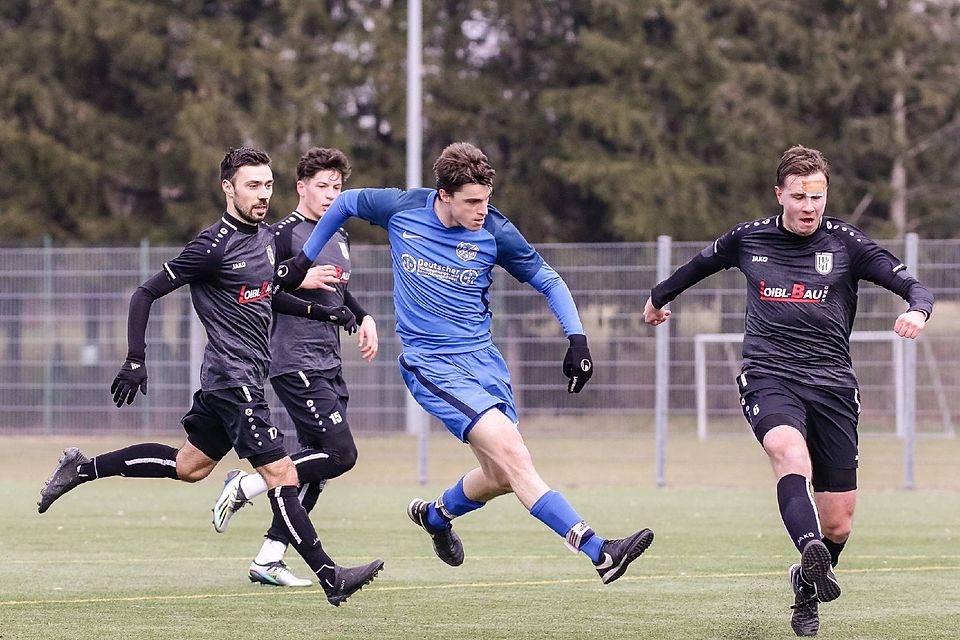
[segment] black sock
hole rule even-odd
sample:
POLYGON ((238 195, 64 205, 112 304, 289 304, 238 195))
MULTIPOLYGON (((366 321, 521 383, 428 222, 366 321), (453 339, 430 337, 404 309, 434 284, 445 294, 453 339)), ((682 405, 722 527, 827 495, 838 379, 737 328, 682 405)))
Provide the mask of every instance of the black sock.
POLYGON ((789 474, 780 479, 777 486, 778 500, 781 516, 787 531, 798 550, 802 551, 808 542, 821 538, 819 524, 812 495, 809 491, 807 479, 797 474, 789 474))
POLYGON ((176 460, 178 449, 167 445, 156 443, 143 443, 95 456, 90 462, 79 465, 78 469, 80 477, 85 481, 114 476, 145 478, 163 478, 178 479, 176 468, 176 460))
MULTIPOLYGON (((322 491, 326 481, 322 481, 318 483, 308 483, 301 486, 298 491, 298 497, 305 511, 309 514, 315 506, 322 491)), ((287 527, 282 518, 275 515, 268 531, 264 537, 290 544, 290 539, 287 527)))
POLYGON ((288 540, 307 563, 325 589, 331 588, 334 583, 334 562, 323 549, 316 531, 298 498, 298 489, 294 486, 283 486, 268 490, 267 494, 269 498, 274 517, 285 524, 288 540))
POLYGON ((838 563, 840 555, 847 541, 841 542, 835 542, 826 537, 823 537, 822 541, 828 549, 830 553, 832 566, 836 567, 838 563))

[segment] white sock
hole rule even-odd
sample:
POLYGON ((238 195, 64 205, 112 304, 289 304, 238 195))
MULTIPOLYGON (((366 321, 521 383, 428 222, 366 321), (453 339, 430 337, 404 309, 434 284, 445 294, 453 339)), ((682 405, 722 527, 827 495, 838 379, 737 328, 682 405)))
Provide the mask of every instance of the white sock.
POLYGON ((251 473, 241 478, 239 482, 240 487, 244 495, 247 499, 251 499, 264 493, 269 489, 265 481, 259 473, 251 473))
POLYGON ((266 538, 261 548, 254 561, 258 564, 265 565, 282 560, 288 545, 284 543, 270 538, 266 538))

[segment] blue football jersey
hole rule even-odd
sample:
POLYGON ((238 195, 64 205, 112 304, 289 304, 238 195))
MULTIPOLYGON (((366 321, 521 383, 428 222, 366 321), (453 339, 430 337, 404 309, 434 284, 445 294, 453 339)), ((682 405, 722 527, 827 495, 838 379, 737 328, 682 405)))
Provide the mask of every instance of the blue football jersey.
POLYGON ((417 353, 461 353, 481 349, 491 344, 489 295, 494 265, 499 265, 520 282, 529 283, 546 295, 566 334, 584 333, 567 286, 506 217, 491 205, 482 228, 474 232, 463 227, 446 228, 434 211, 435 189, 420 188, 406 191, 395 189, 360 189, 344 191, 325 213, 303 248, 308 257, 313 256, 349 216, 356 216, 387 229, 391 250, 397 330, 406 352, 417 353))

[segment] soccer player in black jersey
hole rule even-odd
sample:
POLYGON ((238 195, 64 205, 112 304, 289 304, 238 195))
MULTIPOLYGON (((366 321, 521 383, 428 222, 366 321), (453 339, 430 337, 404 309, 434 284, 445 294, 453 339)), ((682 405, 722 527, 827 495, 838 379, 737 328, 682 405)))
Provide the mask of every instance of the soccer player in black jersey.
MULTIPOLYGON (((326 482, 349 471, 357 460, 357 451, 349 426, 347 412, 348 392, 341 373, 340 326, 291 315, 275 314, 270 343, 271 359, 269 375, 273 387, 295 426, 301 450, 292 455, 301 488, 299 495, 305 510, 312 511, 326 482)), ((340 192, 351 171, 349 160, 340 149, 313 148, 302 156, 297 167, 297 189, 300 199, 296 210, 273 226, 278 262, 296 256, 326 210, 340 192)), ((363 309, 346 287, 352 271, 347 233, 341 228, 320 252, 309 275, 320 283, 318 288, 297 290, 296 295, 308 302, 338 308, 347 306, 351 322, 343 328, 349 333, 358 333, 358 345, 365 360, 371 361, 378 352, 378 337, 375 319, 363 309)), ((289 541, 284 523, 275 517, 260 551, 249 567, 250 581, 279 586, 310 586, 310 582, 294 575, 282 560, 289 541)), ((262 476, 234 470, 228 473, 224 487, 213 508, 215 530, 223 532, 233 514, 251 499, 268 489, 262 476)))
POLYGON ((917 338, 933 311, 933 293, 907 272, 903 263, 851 225, 825 215, 830 168, 819 151, 797 145, 784 152, 777 170, 776 197, 783 211, 777 216, 739 224, 653 288, 644 308, 644 321, 655 326, 665 322, 672 312, 663 308, 689 287, 719 270, 737 267, 748 279, 742 371, 738 380, 744 415, 769 458, 776 478, 781 520, 802 558, 788 572, 796 596, 791 623, 796 635, 814 636, 819 628, 818 602, 835 600, 842 592, 833 569, 850 534, 856 499, 858 455, 857 425, 860 409, 858 385, 851 362, 849 342, 857 306, 858 281, 868 280, 904 298, 909 306, 894 322, 894 332, 903 338, 917 338))
MULTIPOLYGON (((337 606, 374 578, 384 564, 380 559, 360 567, 338 567, 324 550, 307 513, 298 498, 298 480, 295 466, 283 447, 283 435, 272 423, 263 390, 269 362, 269 334, 272 317, 272 283, 276 262, 273 231, 263 222, 274 185, 268 155, 261 151, 245 147, 228 151, 220 165, 221 181, 227 208, 221 218, 191 241, 175 259, 164 264, 162 270, 142 284, 131 297, 128 324, 128 355, 110 389, 118 408, 147 390, 145 331, 152 302, 188 283, 194 307, 209 337, 201 368, 201 388, 194 395, 193 406, 181 421, 188 437, 179 449, 160 443, 138 444, 87 459, 76 447, 67 449, 41 493, 39 512, 44 513, 59 497, 83 483, 110 476, 171 479, 193 482, 206 478, 231 447, 251 464, 265 480, 273 513, 286 525, 286 536, 317 576, 330 603, 337 606)), ((343 310, 316 308, 293 299, 287 306, 320 319, 344 321, 343 310)))

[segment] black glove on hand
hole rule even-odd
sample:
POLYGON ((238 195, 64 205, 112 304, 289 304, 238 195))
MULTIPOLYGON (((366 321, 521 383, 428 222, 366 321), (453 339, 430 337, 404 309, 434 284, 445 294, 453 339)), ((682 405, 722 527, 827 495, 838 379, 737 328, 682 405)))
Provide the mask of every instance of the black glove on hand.
POLYGON ((570 344, 563 361, 563 373, 568 379, 568 393, 579 393, 593 374, 593 365, 585 334, 572 334, 568 338, 570 344))
POLYGON ((116 405, 119 409, 124 403, 131 404, 136 396, 138 390, 147 395, 147 373, 145 363, 129 358, 121 367, 111 386, 111 392, 116 405))
POLYGON ((275 274, 273 282, 274 290, 281 289, 287 291, 295 290, 303 281, 308 271, 312 265, 312 262, 302 251, 294 257, 283 261, 278 268, 275 274))
POLYGON ((345 306, 329 307, 316 303, 312 303, 308 310, 308 317, 312 319, 332 323, 342 327, 349 334, 355 333, 358 329, 357 319, 351 310, 345 306))

